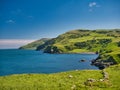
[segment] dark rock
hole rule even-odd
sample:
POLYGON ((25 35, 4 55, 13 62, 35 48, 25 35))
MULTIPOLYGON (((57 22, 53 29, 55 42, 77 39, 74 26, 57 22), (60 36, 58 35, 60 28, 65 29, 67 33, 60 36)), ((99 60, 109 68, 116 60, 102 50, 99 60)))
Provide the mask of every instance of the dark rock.
POLYGON ((91 78, 88 78, 86 82, 83 83, 88 86, 92 86, 92 83, 96 82, 96 80, 91 78))
POLYGON ((91 82, 95 82, 97 80, 90 78, 86 81, 91 82))
POLYGON ((106 68, 106 66, 102 64, 98 66, 100 70, 101 68, 101 70, 105 68, 106 68))
POLYGON ((83 62, 87 61, 83 59, 78 62, 83 62))
POLYGON ((97 52, 96 50, 95 54, 99 54, 98 50, 97 52))
POLYGON ((117 64, 116 63, 113 57, 108 55, 108 56, 103 55, 99 55, 97 59, 91 61, 91 65, 95 65, 96 66, 100 69, 103 69, 110 66, 111 65, 117 64), (104 56, 104 60, 102 59, 104 56))

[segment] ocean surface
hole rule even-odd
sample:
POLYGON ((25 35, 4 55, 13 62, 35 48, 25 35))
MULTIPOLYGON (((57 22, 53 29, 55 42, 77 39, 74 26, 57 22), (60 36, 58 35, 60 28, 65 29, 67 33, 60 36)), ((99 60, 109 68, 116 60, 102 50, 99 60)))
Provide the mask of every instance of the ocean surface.
POLYGON ((89 62, 93 59, 97 58, 98 55, 94 54, 52 54, 42 53, 42 51, 26 50, 10 49, 0 49, 0 76, 7 75, 15 74, 32 73, 53 73, 66 71, 73 70, 79 69, 77 70, 90 69, 98 69, 97 67, 93 66, 90 65, 91 62, 89 62), (81 59, 85 59, 87 61, 83 62, 80 62, 81 59))

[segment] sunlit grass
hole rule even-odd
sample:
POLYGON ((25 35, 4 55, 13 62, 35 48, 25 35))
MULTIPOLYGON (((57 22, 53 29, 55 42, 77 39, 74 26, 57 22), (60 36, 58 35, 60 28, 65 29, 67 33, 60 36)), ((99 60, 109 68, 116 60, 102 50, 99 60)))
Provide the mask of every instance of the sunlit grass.
POLYGON ((84 49, 75 49, 69 52, 76 53, 83 53, 90 52, 88 50, 84 49))
POLYGON ((109 79, 108 81, 104 81, 100 82, 99 80, 103 78, 103 75, 101 70, 79 70, 64 72, 52 74, 22 74, 6 76, 1 76, 0 79, 0 90, 75 90, 73 89, 78 90, 119 90, 120 88, 119 84, 120 80, 120 65, 114 65, 116 66, 112 66, 104 70, 109 74, 109 79), (97 81, 92 83, 90 84, 92 85, 85 85, 85 82, 90 78, 94 79, 97 81))

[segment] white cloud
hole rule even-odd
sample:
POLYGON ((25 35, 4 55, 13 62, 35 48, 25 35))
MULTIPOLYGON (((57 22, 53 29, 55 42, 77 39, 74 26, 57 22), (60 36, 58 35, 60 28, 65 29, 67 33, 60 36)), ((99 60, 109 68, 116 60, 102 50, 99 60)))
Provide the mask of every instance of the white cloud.
POLYGON ((97 3, 95 2, 90 2, 89 5, 89 7, 92 7, 97 6, 97 3))
POLYGON ((18 39, 0 39, 0 48, 19 48, 19 47, 27 44, 34 41, 36 40, 32 40, 18 39))
POLYGON ((95 2, 90 2, 88 6, 89 6, 89 12, 93 12, 94 9, 100 7, 100 5, 99 5, 95 2))
POLYGON ((6 23, 15 23, 15 21, 11 19, 9 20, 7 20, 6 23))

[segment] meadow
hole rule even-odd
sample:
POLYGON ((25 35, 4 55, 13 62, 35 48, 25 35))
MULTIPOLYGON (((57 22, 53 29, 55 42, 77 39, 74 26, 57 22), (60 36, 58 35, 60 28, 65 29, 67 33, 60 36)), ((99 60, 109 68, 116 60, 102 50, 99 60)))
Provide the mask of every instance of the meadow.
POLYGON ((115 65, 110 67, 103 70, 78 70, 65 72, 50 74, 23 74, 17 75, 1 76, 0 79, 0 90, 120 90, 119 81, 120 83, 120 63, 119 65, 115 65), (105 77, 103 73, 103 71, 108 74, 107 79, 105 79, 105 77))

